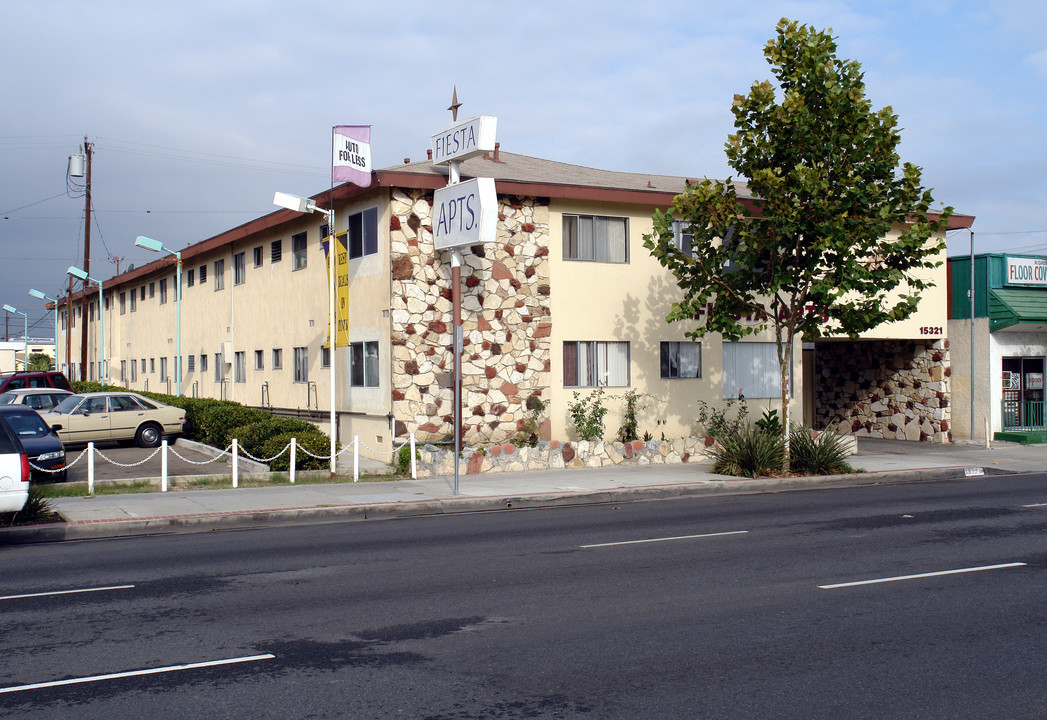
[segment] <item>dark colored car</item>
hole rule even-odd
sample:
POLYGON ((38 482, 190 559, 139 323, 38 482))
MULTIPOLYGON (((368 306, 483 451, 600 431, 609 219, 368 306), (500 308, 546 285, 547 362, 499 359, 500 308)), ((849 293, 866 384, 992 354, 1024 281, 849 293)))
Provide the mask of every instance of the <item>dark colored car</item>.
POLYGON ((55 431, 50 428, 36 411, 23 405, 0 405, 0 415, 17 436, 29 460, 32 480, 47 480, 64 481, 66 477, 66 453, 62 442, 55 431))
POLYGON ((21 371, 17 372, 0 374, 0 393, 23 388, 57 388, 65 390, 72 390, 70 383, 63 373, 56 371, 21 371))

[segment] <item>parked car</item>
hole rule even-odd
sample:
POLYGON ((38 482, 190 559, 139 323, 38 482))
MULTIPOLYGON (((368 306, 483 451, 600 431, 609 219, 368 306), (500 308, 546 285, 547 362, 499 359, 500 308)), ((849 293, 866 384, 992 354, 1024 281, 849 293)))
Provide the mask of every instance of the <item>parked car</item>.
POLYGON ((72 391, 55 388, 24 388, 0 393, 0 405, 14 404, 27 406, 35 410, 42 412, 49 410, 58 405, 64 397, 73 394, 72 391))
POLYGON ((0 406, 0 417, 7 421, 8 425, 17 435, 29 460, 32 480, 53 480, 64 481, 66 477, 66 455, 64 447, 56 432, 49 427, 37 411, 24 405, 10 404, 0 406))
POLYGON ((0 416, 0 512, 16 512, 22 509, 28 498, 30 471, 29 459, 17 435, 4 418, 0 416))
POLYGON ((18 372, 0 374, 0 393, 23 388, 57 388, 72 391, 71 385, 63 373, 56 371, 16 371, 18 372))
POLYGON ((110 441, 134 441, 141 447, 154 447, 159 446, 164 435, 173 435, 182 433, 185 416, 184 410, 129 392, 108 391, 69 395, 58 406, 42 415, 46 423, 58 432, 59 437, 65 444, 110 441))

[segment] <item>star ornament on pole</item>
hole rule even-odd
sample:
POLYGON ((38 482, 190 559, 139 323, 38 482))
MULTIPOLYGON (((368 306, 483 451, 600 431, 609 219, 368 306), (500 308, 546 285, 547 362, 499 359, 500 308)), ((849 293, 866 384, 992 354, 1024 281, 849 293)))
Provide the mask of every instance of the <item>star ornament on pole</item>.
POLYGON ((457 121, 457 117, 458 111, 462 104, 458 101, 456 89, 456 84, 453 88, 453 93, 452 102, 451 106, 447 109, 452 112, 452 121, 457 121))

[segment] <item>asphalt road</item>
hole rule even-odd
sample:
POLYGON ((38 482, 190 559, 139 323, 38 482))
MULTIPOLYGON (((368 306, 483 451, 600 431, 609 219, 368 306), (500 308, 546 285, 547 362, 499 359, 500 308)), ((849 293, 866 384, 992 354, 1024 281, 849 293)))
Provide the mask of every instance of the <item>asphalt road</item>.
POLYGON ((490 513, 0 548, 0 711, 35 718, 421 718, 431 720, 510 718, 1042 718, 1047 702, 1045 604, 1047 597, 1047 474, 949 482, 490 513), (31 597, 14 596, 71 590, 83 592, 31 597))

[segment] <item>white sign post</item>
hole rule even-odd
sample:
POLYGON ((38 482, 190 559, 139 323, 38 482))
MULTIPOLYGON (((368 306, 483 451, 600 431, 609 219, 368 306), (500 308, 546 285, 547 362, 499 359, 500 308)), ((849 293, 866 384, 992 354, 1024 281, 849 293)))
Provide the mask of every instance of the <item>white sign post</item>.
POLYGON ((495 149, 496 117, 479 116, 457 123, 458 100, 455 92, 450 109, 453 114, 453 123, 431 137, 433 164, 449 163, 448 186, 434 191, 433 214, 434 246, 436 250, 450 249, 452 254, 452 280, 454 387, 454 495, 459 493, 459 455, 461 451, 461 357, 463 348, 461 308, 461 247, 496 241, 498 208, 494 179, 482 177, 460 183, 459 162, 495 149))

